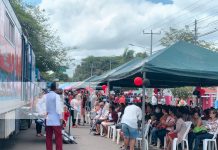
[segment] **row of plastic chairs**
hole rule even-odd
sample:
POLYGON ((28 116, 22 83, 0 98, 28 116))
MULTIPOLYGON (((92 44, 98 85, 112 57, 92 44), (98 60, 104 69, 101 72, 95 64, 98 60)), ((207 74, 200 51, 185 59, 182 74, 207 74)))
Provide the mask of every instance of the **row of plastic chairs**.
MULTIPOLYGON (((186 126, 186 130, 181 140, 178 140, 178 138, 175 138, 173 141, 172 146, 172 150, 178 150, 178 145, 181 144, 182 144, 182 149, 185 149, 185 145, 187 150, 189 150, 188 139, 188 134, 191 128, 191 126, 192 122, 188 121, 189 122, 185 122, 186 126)), ((204 139, 203 142, 203 150, 208 150, 209 147, 209 150, 215 150, 213 149, 217 150, 217 144, 216 140, 218 132, 218 129, 217 129, 212 139, 204 139)), ((166 142, 164 142, 164 148, 166 148, 166 142)), ((159 145, 158 143, 157 145, 159 145)))
MULTIPOLYGON (((189 150, 188 139, 188 134, 190 130, 192 122, 188 121, 190 122, 185 122, 186 126, 186 130, 181 140, 178 140, 178 138, 175 138, 173 141, 172 146, 172 150, 178 150, 178 145, 181 144, 182 144, 182 149, 185 149, 185 146, 187 150, 189 150)), ((209 147, 209 150, 218 150, 217 148, 217 144, 216 140, 218 132, 218 128, 214 135, 212 139, 204 139, 203 142, 203 150, 208 150, 209 147)), ((114 125, 108 127, 108 133, 107 137, 110 138, 112 138, 112 141, 116 141, 117 144, 121 143, 120 142, 120 133, 121 129, 116 129, 116 126, 114 125)), ((147 135, 149 135, 149 130, 151 121, 150 120, 146 123, 144 131, 145 146, 145 150, 149 150, 149 142, 147 141, 151 141, 151 138, 147 135)), ((136 139, 137 147, 141 146, 142 142, 142 137, 136 139)), ((164 142, 164 148, 166 148, 166 142, 164 142)))
MULTIPOLYGON (((108 126, 108 132, 107 136, 108 138, 112 137, 112 140, 115 141, 117 135, 119 135, 116 133, 121 131, 118 129, 116 129, 116 124, 117 124, 121 121, 121 112, 118 113, 118 118, 117 123, 113 125, 108 126)), ((100 134, 102 137, 103 133, 103 127, 104 126, 100 125, 100 134)))
MULTIPOLYGON (((181 142, 182 146, 182 150, 183 149, 185 148, 185 144, 186 145, 186 149, 189 150, 188 139, 188 134, 190 130, 192 122, 186 122, 186 128, 187 126, 185 134, 183 136, 181 141, 178 141, 178 138, 175 138, 173 141, 172 150, 178 150, 178 146, 181 142)), ((218 132, 218 128, 214 134, 212 139, 204 139, 203 142, 203 150, 208 150, 209 147, 209 150, 214 150, 215 147, 215 150, 217 150, 217 144, 216 140, 218 132)))

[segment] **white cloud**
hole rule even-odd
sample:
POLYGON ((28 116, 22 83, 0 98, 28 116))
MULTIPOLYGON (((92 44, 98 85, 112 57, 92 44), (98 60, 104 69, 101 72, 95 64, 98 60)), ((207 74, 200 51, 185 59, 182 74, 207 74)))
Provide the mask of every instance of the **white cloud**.
MULTIPOLYGON (((67 46, 77 46, 80 50, 69 53, 75 58, 79 59, 89 55, 95 55, 99 56, 106 55, 120 55, 125 47, 127 47, 130 43, 142 45, 145 47, 150 47, 150 35, 142 35, 142 30, 145 29, 149 32, 152 28, 156 32, 167 30, 170 26, 177 27, 183 27, 190 24, 190 28, 194 28, 193 24, 194 19, 207 18, 199 21, 199 31, 206 32, 214 27, 216 23, 208 26, 208 23, 218 19, 217 17, 218 13, 216 7, 216 0, 191 0, 187 1, 179 0, 173 0, 173 4, 169 4, 165 5, 161 3, 156 4, 145 0, 42 0, 40 6, 46 10, 50 17, 50 22, 55 29, 57 29, 63 43, 67 46), (204 29, 203 26, 207 26, 204 29)), ((158 41, 163 34, 161 35, 154 36, 154 48, 159 46, 158 41)))
POLYGON ((75 0, 43 0, 41 6, 43 8, 50 14, 51 22, 52 26, 57 29, 62 40, 66 46, 72 46, 76 45, 82 49, 96 50, 97 49, 116 49, 124 47, 133 42, 142 43, 148 44, 150 42, 145 42, 146 38, 142 34, 142 29, 147 25, 157 21, 168 16, 176 11, 173 6, 169 5, 158 4, 154 4, 150 2, 144 2, 139 0, 136 2, 132 1, 116 0, 100 0, 88 0, 90 1, 82 0, 81 1, 75 0))

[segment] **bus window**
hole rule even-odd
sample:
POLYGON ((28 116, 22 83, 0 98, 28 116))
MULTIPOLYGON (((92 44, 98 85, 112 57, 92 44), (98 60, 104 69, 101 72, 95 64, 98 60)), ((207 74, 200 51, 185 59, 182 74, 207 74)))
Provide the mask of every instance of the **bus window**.
POLYGON ((15 45, 15 27, 12 21, 7 12, 4 14, 6 14, 5 17, 5 36, 8 41, 12 44, 15 45))

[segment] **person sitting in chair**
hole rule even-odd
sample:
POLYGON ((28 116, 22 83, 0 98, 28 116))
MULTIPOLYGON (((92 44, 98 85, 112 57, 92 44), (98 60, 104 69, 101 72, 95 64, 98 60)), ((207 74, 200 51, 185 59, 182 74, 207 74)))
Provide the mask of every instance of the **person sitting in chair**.
POLYGON ((109 112, 108 119, 104 121, 101 123, 103 127, 104 133, 102 136, 108 135, 107 134, 108 130, 108 126, 116 124, 118 119, 118 115, 116 111, 115 112, 115 108, 112 104, 109 108, 109 112))

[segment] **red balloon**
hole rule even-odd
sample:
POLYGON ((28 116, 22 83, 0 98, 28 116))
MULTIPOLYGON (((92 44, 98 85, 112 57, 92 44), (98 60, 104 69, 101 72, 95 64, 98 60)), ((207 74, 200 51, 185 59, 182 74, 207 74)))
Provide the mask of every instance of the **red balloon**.
POLYGON ((102 85, 102 90, 103 88, 104 92, 107 87, 106 85, 102 85))
POLYGON ((134 84, 137 86, 141 86, 143 83, 143 79, 140 77, 136 77, 134 80, 134 84))
POLYGON ((200 93, 201 96, 205 94, 205 90, 203 88, 202 90, 201 88, 200 93))

